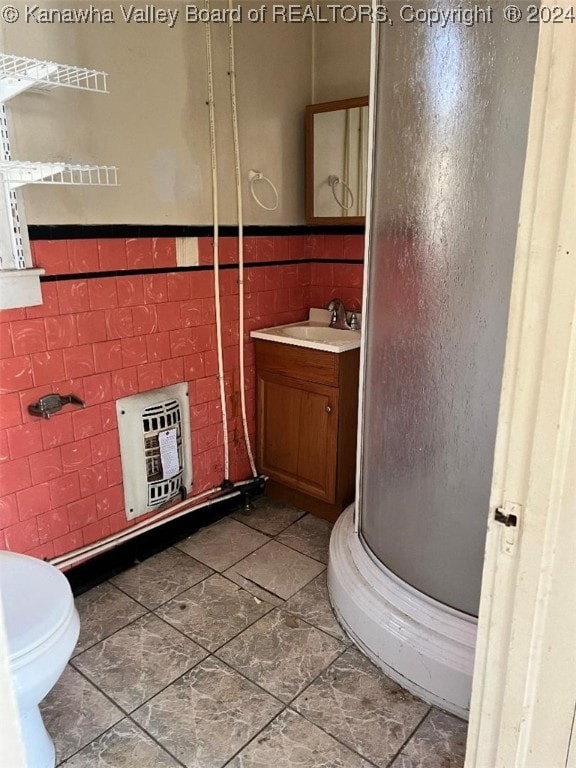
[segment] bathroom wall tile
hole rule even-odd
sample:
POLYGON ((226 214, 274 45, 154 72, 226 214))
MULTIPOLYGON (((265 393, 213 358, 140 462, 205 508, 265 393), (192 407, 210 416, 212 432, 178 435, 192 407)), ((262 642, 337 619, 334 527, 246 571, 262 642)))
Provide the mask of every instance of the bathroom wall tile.
POLYGON ((80 490, 78 473, 74 472, 55 479, 50 481, 50 485, 51 507, 56 508, 71 503, 80 498, 80 490))
POLYGON ((55 317, 48 317, 44 319, 47 346, 48 350, 68 348, 76 346, 78 341, 74 315, 59 315, 55 317))
POLYGON ((286 709, 273 721, 228 764, 229 768, 296 768, 350 768, 370 768, 370 764, 315 726, 293 711, 286 709))
POLYGON ((90 440, 91 444, 92 460, 94 464, 107 460, 116 456, 120 455, 119 437, 117 433, 112 431, 93 436, 90 440))
POLYGON ((88 284, 89 296, 89 304, 91 310, 98 310, 114 308, 118 306, 118 298, 116 288, 116 279, 111 276, 106 278, 101 278, 91 279, 88 284))
POLYGON ((104 463, 98 463, 79 471, 78 475, 80 488, 80 493, 83 498, 94 494, 107 488, 108 484, 106 466, 104 463))
POLYGON ((275 541, 271 541, 233 566, 231 571, 239 574, 283 599, 287 599, 324 570, 324 565, 275 541))
POLYGON ((81 531, 79 530, 64 535, 58 538, 53 540, 54 556, 58 556, 72 551, 83 545, 83 541, 81 531))
POLYGON ((111 377, 108 372, 103 374, 97 374, 93 376, 85 377, 83 380, 85 392, 85 401, 87 405, 93 405, 112 400, 112 390, 111 377))
POLYGON ((99 642, 144 614, 146 609, 109 583, 104 583, 76 597, 75 602, 80 618, 80 635, 75 650, 75 655, 99 642))
POLYGON ((176 545, 179 549, 216 570, 222 571, 269 541, 268 537, 249 528, 236 521, 229 518, 225 518, 197 532, 176 545))
POLYGON ((63 349, 63 357, 65 373, 68 378, 73 378, 91 375, 95 373, 94 353, 92 344, 86 344, 78 346, 74 346, 68 349, 63 349))
POLYGON ((70 262, 68 254, 68 245, 66 240, 55 240, 53 241, 45 240, 34 241, 34 266, 45 268, 46 274, 66 274, 70 272, 70 262))
POLYGON ((92 460, 91 443, 89 438, 84 438, 62 446, 61 451, 63 470, 65 473, 85 468, 90 466, 92 460))
POLYGON ((12 342, 15 355, 26 355, 35 352, 41 352, 47 349, 46 333, 44 327, 44 321, 40 319, 24 320, 10 323, 12 342))
POLYGON ((348 645, 352 642, 338 623, 331 607, 328 594, 326 573, 325 571, 289 599, 284 606, 285 610, 302 619, 348 645))
POLYGON ((96 373, 104 373, 122 368, 122 349, 120 340, 94 343, 93 348, 95 369, 96 373))
POLYGON ((271 499, 266 496, 261 496, 252 503, 249 510, 241 509, 232 514, 234 518, 247 525, 271 536, 275 536, 305 515, 305 511, 288 504, 271 499))
POLYGON ((63 381, 66 377, 63 361, 63 357, 61 349, 49 352, 36 353, 31 356, 33 382, 36 387, 43 385, 63 381))
POLYGON ((111 375, 112 383, 112 395, 114 400, 129 396, 135 394, 139 391, 138 380, 138 375, 136 367, 113 371, 111 375))
POLYGON ((9 449, 9 456, 13 459, 17 459, 38 452, 42 447, 42 434, 40 421, 38 421, 8 428, 5 433, 9 449))
POLYGON ((102 432, 102 425, 101 410, 100 406, 91 406, 74 412, 71 417, 75 440, 80 440, 102 432))
POLYGON ((328 564, 328 550, 333 524, 321 518, 308 514, 300 519, 277 536, 277 541, 325 564, 328 564))
POLYGON ((66 507, 60 507, 60 508, 48 511, 41 514, 36 517, 38 529, 39 538, 42 543, 54 540, 68 533, 69 531, 68 511, 66 507))
POLYGON ((137 374, 139 391, 146 391, 158 388, 162 386, 162 366, 160 361, 138 366, 137 374))
POLYGON ((154 267, 153 261, 152 240, 151 238, 126 239, 126 247, 127 265, 129 269, 146 269, 154 267))
POLYGON ((304 716, 343 743, 381 768, 386 768, 390 760, 408 739, 421 722, 429 710, 429 706, 416 698, 384 676, 364 655, 354 649, 349 649, 319 676, 293 703, 293 707, 304 716))
POLYGON ((342 653, 344 646, 338 641, 283 610, 276 608, 216 652, 216 656, 284 702, 288 702, 301 691, 324 669, 342 653))
POLYGON ((32 369, 30 357, 27 355, 0 360, 0 393, 19 392, 24 389, 32 387, 35 383, 32 377, 32 369))
POLYGON ((70 270, 73 273, 97 272, 99 268, 98 249, 98 241, 94 239, 76 239, 67 241, 70 270))
POLYGON ((97 645, 74 657, 71 663, 126 711, 131 711, 153 696, 205 657, 207 652, 155 616, 147 614, 102 641, 97 645))
POLYGON ((99 267, 101 271, 115 271, 127 268, 127 259, 126 240, 119 238, 98 239, 98 247, 99 267))
POLYGON ((152 243, 153 266, 157 268, 174 267, 176 266, 176 253, 175 238, 169 237, 171 238, 153 238, 152 243))
POLYGON ((184 380, 184 366, 182 357, 178 357, 176 358, 162 361, 161 365, 162 367, 162 386, 168 386, 185 381, 184 380))
POLYGON ((162 333, 154 333, 146 336, 147 356, 149 361, 157 362, 167 359, 171 356, 170 343, 170 336, 169 332, 164 332, 162 333))
POLYGON ((99 541, 111 535, 112 531, 109 518, 98 520, 88 524, 84 524, 81 529, 83 544, 86 545, 99 541))
MULTIPOLYGON (((202 324, 202 299, 193 299, 180 302, 182 327, 187 328, 197 326, 202 324)), ((195 279, 191 275, 190 280, 195 279)))
POLYGON ((169 301, 175 301, 182 302, 190 299, 190 286, 191 276, 189 272, 176 271, 168 274, 167 277, 168 297, 169 301))
POLYGON ((69 529, 72 531, 79 529, 96 521, 98 516, 97 513, 96 504, 94 496, 90 496, 71 503, 67 505, 69 525, 69 529))
POLYGON ((59 412, 57 417, 45 420, 41 419, 39 422, 41 428, 42 440, 42 448, 47 449, 54 448, 72 442, 74 439, 72 420, 70 412, 59 412))
MULTIPOLYGON (((21 423, 21 417, 20 398, 17 393, 12 393, 8 394, 0 394, 0 429, 5 429, 8 427, 15 426, 21 423)), ((4 383, 0 380, 0 387, 4 383)))
POLYGON ((116 283, 118 299, 118 306, 123 307, 134 306, 144 304, 144 298, 143 277, 140 275, 123 275, 117 279, 116 283))
POLYGON ((37 516, 39 511, 49 509, 50 507, 50 489, 48 483, 38 485, 19 491, 16 495, 20 520, 25 520, 37 516))
POLYGON ((189 768, 222 768, 230 758, 263 728, 283 708, 280 703, 218 660, 210 657, 199 664, 135 712, 133 718, 163 746, 189 768))
POLYGON ((40 705, 41 714, 47 729, 55 742, 57 763, 69 757, 123 718, 122 712, 87 680, 70 666, 67 666, 56 685, 40 705))
POLYGON ((424 765, 428 768, 462 768, 464 764, 467 729, 467 725, 464 721, 433 708, 400 754, 392 764, 391 768, 419 768, 424 765))
POLYGON ((151 557, 111 579, 113 584, 149 609, 154 609, 213 573, 211 569, 175 548, 170 548, 151 557))
POLYGON ((58 309, 60 314, 65 315, 70 313, 83 312, 87 310, 89 303, 88 280, 73 280, 71 281, 60 281, 55 284, 56 286, 58 301, 58 309))
POLYGON ((157 306, 158 330, 161 331, 169 331, 181 328, 182 324, 181 311, 181 303, 178 301, 168 301, 157 306))
POLYGON ((252 595, 218 574, 215 574, 183 592, 156 610, 157 615, 207 649, 213 651, 222 645, 272 609, 271 605, 252 595))
POLYGON ((35 306, 25 308, 26 318, 33 319, 54 315, 59 313, 59 309, 57 289, 57 283, 41 283, 42 304, 35 306))
POLYGON ((106 310, 106 316, 107 338, 111 340, 116 339, 130 337, 134 335, 132 314, 131 308, 127 307, 118 307, 120 308, 106 310))
POLYGON ((18 523, 20 519, 18 509, 16 494, 8 494, 10 495, 5 495, 0 498, 0 528, 4 529, 18 523))
POLYGON ((107 336, 106 323, 106 314, 104 310, 99 310, 95 311, 88 311, 79 313, 76 317, 76 322, 79 344, 87 344, 106 340, 107 336))
POLYGON ((155 768, 177 768, 180 764, 137 726, 129 720, 125 719, 104 733, 62 764, 61 768, 92 768, 96 765, 100 768, 133 768, 137 766, 155 768))
POLYGON ((40 543, 36 518, 31 518, 4 529, 6 546, 8 550, 16 552, 25 553, 34 547, 38 546, 40 543))
MULTIPOLYGON (((124 515, 124 501, 123 491, 122 486, 118 485, 96 493, 96 505, 99 518, 107 517, 120 512, 124 515)), ((123 521, 123 527, 127 526, 125 515, 123 521)))
POLYGON ((165 274, 149 274, 143 276, 144 295, 146 303, 155 303, 164 302, 168 300, 167 287, 167 280, 165 274))
POLYGON ((23 457, 15 460, 4 462, 0 465, 0 486, 4 494, 10 494, 24 489, 29 487, 31 483, 29 464, 27 458, 23 457))
POLYGON ((214 280, 213 273, 209 271, 192 271, 191 275, 190 294, 192 299, 205 298, 214 296, 214 280))
POLYGON ((29 465, 32 485, 33 485, 57 478, 62 475, 62 468, 60 448, 48 449, 32 455, 29 460, 29 465))

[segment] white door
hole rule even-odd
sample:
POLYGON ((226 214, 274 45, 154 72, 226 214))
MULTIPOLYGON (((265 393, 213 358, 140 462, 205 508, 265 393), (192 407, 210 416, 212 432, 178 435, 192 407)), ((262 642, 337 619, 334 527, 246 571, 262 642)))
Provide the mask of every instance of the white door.
POLYGON ((466 768, 567 768, 576 766, 576 728, 574 721, 576 702, 576 119, 576 23, 568 20, 569 2, 554 3, 567 11, 565 23, 541 23, 519 228, 497 441, 482 592, 466 768), (492 515, 498 506, 517 526, 497 522, 492 515))

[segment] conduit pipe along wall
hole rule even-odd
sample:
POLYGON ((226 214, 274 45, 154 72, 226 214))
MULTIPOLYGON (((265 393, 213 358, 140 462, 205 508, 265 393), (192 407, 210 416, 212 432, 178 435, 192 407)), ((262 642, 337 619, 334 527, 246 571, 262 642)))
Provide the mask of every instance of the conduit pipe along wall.
POLYGON ((336 611, 355 639, 390 675, 425 698, 464 716, 468 709, 484 547, 508 311, 538 32, 534 25, 510 25, 495 15, 494 22, 472 26, 381 25, 375 39, 377 54, 373 172, 366 297, 357 534, 350 524, 351 511, 343 515, 332 536, 329 586, 336 611))

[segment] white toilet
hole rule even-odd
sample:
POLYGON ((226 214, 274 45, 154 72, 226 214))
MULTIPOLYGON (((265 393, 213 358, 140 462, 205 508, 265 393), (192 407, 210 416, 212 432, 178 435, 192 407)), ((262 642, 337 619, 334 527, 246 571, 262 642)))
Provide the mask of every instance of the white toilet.
POLYGON ((78 637, 80 624, 69 582, 57 568, 33 557, 0 551, 0 587, 9 653, 9 667, 20 715, 20 725, 29 768, 53 768, 55 764, 55 748, 42 720, 38 705, 53 687, 62 673, 72 653, 78 637))

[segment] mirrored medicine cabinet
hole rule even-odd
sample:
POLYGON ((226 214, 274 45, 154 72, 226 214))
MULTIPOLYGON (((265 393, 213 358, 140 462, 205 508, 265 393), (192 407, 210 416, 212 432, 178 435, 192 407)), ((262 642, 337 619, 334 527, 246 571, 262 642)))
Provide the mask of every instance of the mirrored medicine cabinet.
POLYGON ((368 96, 314 104, 306 106, 306 224, 349 225, 363 225, 365 221, 367 174, 368 120, 368 96))

